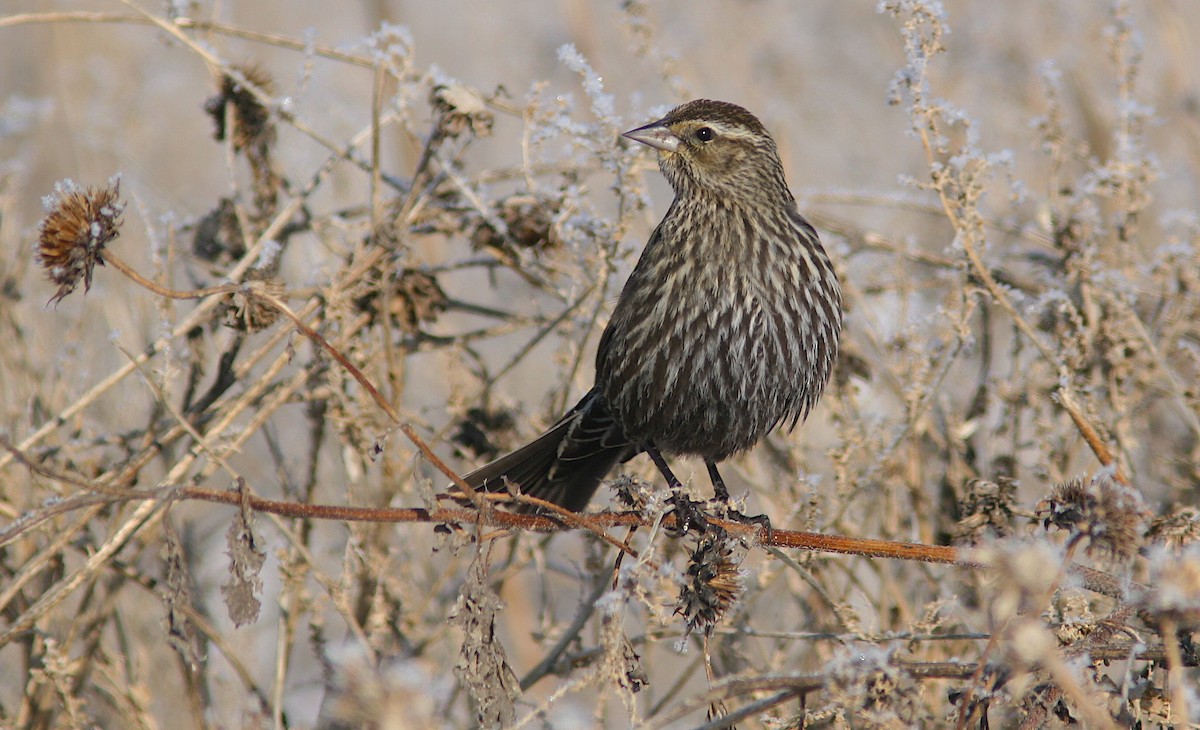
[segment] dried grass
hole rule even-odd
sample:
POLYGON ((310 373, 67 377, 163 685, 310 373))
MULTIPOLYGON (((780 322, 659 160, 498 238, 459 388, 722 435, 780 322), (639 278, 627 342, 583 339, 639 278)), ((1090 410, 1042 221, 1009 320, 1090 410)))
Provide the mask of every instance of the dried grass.
POLYGON ((1197 669, 1200 285, 1196 8, 1160 3, 973 4, 883 0, 876 16, 848 4, 824 15, 810 3, 665 4, 515 6, 447 28, 415 7, 412 27, 338 16, 306 34, 307 6, 226 21, 200 20, 209 7, 0 14, 11 91, 0 107, 0 389, 5 449, 0 464, 0 725, 19 727, 875 727, 1192 727, 1200 718, 1197 669), (496 511, 493 498, 442 499, 452 475, 516 445, 550 423, 590 381, 590 348, 667 192, 647 156, 615 140, 669 103, 700 95, 730 98, 758 111, 779 139, 804 206, 830 246, 846 286, 847 336, 835 383, 810 422, 739 459, 731 485, 779 528, 771 540, 742 527, 698 541, 671 537, 653 470, 637 458, 612 485, 634 516, 604 510, 552 520, 496 511), (66 177, 95 185, 118 170, 120 188, 62 184, 40 228, 37 200, 66 177))

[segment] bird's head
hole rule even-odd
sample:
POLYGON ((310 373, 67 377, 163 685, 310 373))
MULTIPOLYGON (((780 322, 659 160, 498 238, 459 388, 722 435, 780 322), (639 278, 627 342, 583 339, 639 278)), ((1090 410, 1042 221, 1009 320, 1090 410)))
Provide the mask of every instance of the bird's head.
POLYGON ((677 195, 697 195, 716 194, 728 200, 763 203, 763 194, 780 196, 781 200, 791 200, 774 140, 755 116, 743 108, 731 103, 702 99, 679 105, 660 120, 627 132, 623 136, 658 150, 660 168, 677 195))

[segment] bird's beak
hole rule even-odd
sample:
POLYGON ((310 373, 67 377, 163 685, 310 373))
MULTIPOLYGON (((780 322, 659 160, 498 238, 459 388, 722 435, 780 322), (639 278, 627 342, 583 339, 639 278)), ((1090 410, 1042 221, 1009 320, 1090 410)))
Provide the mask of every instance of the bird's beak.
POLYGON ((660 121, 623 133, 622 136, 656 149, 668 152, 676 152, 681 140, 675 135, 660 121))

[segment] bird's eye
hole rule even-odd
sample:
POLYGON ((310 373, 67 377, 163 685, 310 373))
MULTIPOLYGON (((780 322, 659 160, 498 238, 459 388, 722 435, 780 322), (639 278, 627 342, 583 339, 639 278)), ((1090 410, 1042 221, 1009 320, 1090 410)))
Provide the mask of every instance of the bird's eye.
POLYGON ((715 136, 715 134, 711 128, 707 127, 702 127, 695 132, 695 138, 701 142, 707 142, 712 140, 715 136))

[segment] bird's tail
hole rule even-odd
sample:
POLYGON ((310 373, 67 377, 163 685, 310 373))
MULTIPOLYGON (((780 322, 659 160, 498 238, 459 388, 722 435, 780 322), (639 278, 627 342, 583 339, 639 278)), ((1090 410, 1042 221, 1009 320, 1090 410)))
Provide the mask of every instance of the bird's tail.
POLYGON ((506 491, 506 480, 519 487, 521 493, 551 502, 573 511, 581 511, 594 495, 601 481, 616 464, 631 457, 637 451, 612 416, 604 397, 597 389, 593 389, 555 425, 532 442, 464 476, 464 481, 475 490, 495 492, 506 491))

